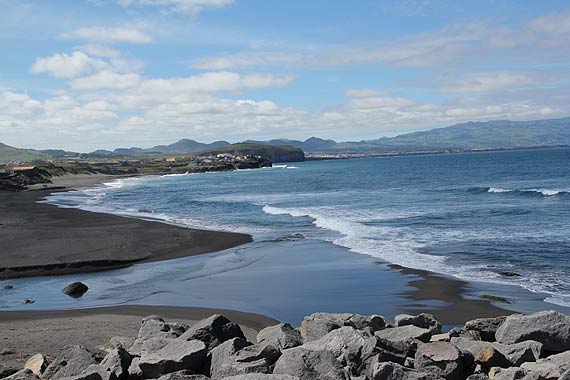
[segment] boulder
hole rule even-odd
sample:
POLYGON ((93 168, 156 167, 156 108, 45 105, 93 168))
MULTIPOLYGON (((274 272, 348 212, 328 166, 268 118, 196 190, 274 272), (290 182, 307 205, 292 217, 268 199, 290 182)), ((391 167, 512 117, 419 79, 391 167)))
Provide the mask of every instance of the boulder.
POLYGON ((432 342, 434 343, 423 344, 419 346, 414 357, 414 364, 416 369, 419 370, 432 373, 448 380, 456 380, 465 379, 472 371, 473 363, 460 350, 451 343, 443 342, 432 342))
POLYGON ((390 362, 406 366, 406 362, 409 362, 414 356, 418 346, 421 342, 416 340, 396 341, 392 341, 376 337, 376 341, 375 356, 363 363, 364 364, 361 372, 372 376, 373 369, 377 363, 390 362))
POLYGON ((387 340, 399 342, 411 339, 415 339, 419 340, 423 342, 429 342, 432 335, 430 330, 419 327, 412 325, 408 325, 404 326, 384 329, 375 333, 376 336, 387 340))
POLYGON ((212 365, 211 370, 212 378, 216 379, 243 374, 260 373, 272 373, 274 365, 281 354, 275 347, 262 343, 254 345, 251 345, 243 348, 222 362, 219 367, 212 365))
POLYGON ((32 356, 25 362, 24 367, 25 369, 29 369, 35 374, 40 377, 42 373, 43 373, 49 364, 47 358, 42 354, 37 354, 32 356))
POLYGON ((370 330, 371 332, 378 331, 390 326, 389 321, 383 317, 378 315, 366 316, 348 313, 315 313, 303 319, 301 326, 301 335, 306 342, 317 340, 321 338, 332 330, 345 326, 350 326, 360 330, 370 330))
POLYGON ((131 364, 133 358, 123 347, 118 347, 108 353, 99 365, 99 372, 104 379, 113 380, 123 380, 127 378, 129 374, 128 370, 131 364))
POLYGON ((570 380, 570 370, 567 370, 560 376, 559 380, 570 380))
POLYGON ((104 380, 102 376, 98 371, 96 368, 92 368, 78 375, 67 377, 61 378, 61 380, 104 380))
POLYGON ((471 375, 465 380, 489 380, 489 378, 486 374, 482 373, 475 373, 471 375))
POLYGON ((105 344, 98 347, 97 348, 103 351, 108 352, 109 352, 116 348, 120 348, 129 349, 134 343, 135 339, 130 337, 115 336, 110 339, 108 343, 105 344))
POLYGON ((299 378, 301 380, 315 380, 319 379, 328 380, 348 380, 349 376, 332 352, 323 350, 316 351, 307 349, 302 346, 289 349, 283 351, 281 357, 277 361, 273 373, 288 375, 299 378))
POLYGON ((204 371, 206 373, 212 378, 216 378, 220 377, 218 373, 218 369, 222 368, 225 363, 230 360, 230 357, 237 353, 240 350, 253 344, 240 338, 233 338, 228 340, 211 350, 208 356, 204 371))
POLYGON ((5 286, 4 284, 3 289, 7 290, 10 290, 14 288, 12 285, 8 284, 6 285, 5 286))
POLYGON ((543 311, 526 316, 522 315, 514 315, 507 317, 500 327, 496 330, 496 340, 501 343, 508 344, 518 343, 528 340, 533 340, 542 343, 544 350, 554 352, 561 352, 570 350, 570 317, 562 314, 556 311, 543 311))
POLYGON ((429 372, 424 372, 408 368, 398 364, 390 362, 384 362, 382 363, 378 363, 374 368, 371 380, 442 380, 442 378, 429 372))
POLYGON ((136 339, 128 351, 132 354, 136 355, 141 354, 141 352, 144 342, 152 338, 156 338, 173 339, 178 337, 186 331, 188 327, 184 325, 176 323, 170 323, 166 322, 161 318, 157 316, 148 316, 143 319, 136 339))
POLYGON ((79 375, 91 365, 98 363, 98 356, 81 345, 73 345, 64 347, 57 356, 48 366, 42 374, 42 378, 49 379, 57 379, 67 377, 71 377, 79 375))
POLYGON ((493 342, 496 340, 495 335, 497 330, 500 326, 505 320, 506 316, 491 318, 482 318, 469 321, 465 323, 465 329, 469 331, 476 331, 479 333, 482 340, 487 341, 493 342))
POLYGON ((436 342, 438 341, 449 342, 451 338, 449 334, 450 333, 441 333, 443 334, 438 334, 434 335, 430 338, 430 342, 436 342))
POLYGON ((430 330, 432 334, 440 334, 442 326, 435 318, 432 314, 422 313, 415 316, 405 314, 397 315, 395 318, 395 325, 398 327, 404 326, 411 325, 430 330))
POLYGON ((83 296, 88 290, 88 286, 81 282, 74 282, 70 284, 63 288, 62 292, 65 294, 70 296, 76 298, 83 296))
POLYGON ((166 346, 157 351, 148 353, 143 355, 138 362, 138 366, 145 378, 157 378, 165 374, 182 370, 189 370, 193 372, 199 372, 205 364, 207 351, 206 345, 202 342, 197 340, 172 339, 166 346))
POLYGON ((535 362, 527 362, 522 364, 520 367, 528 371, 534 372, 539 374, 541 378, 549 380, 552 379, 559 379, 565 371, 570 370, 570 350, 559 354, 553 355, 535 362))
POLYGON ((506 369, 497 367, 493 367, 489 372, 489 379, 492 380, 542 380, 538 373, 528 371, 524 369, 517 367, 511 367, 506 369))
POLYGON ((475 357, 475 361, 483 366, 492 367, 502 367, 519 366, 523 363, 529 361, 533 362, 539 359, 542 351, 542 344, 534 341, 527 341, 510 345, 506 345, 494 342, 475 341, 464 338, 452 338, 450 342, 464 352, 469 352, 475 357), (501 356, 495 355, 487 363, 482 363, 478 358, 486 349, 489 354, 488 348, 490 347, 497 351, 501 356))
POLYGON ((18 372, 19 369, 8 365, 2 364, 0 362, 0 379, 2 379, 11 375, 17 372, 18 372))
POLYGON ((189 371, 183 370, 184 371, 179 371, 171 373, 162 376, 157 380, 209 380, 210 378, 200 374, 196 375, 197 374, 193 374, 189 371))
POLYGON ((257 342, 269 344, 280 350, 291 348, 301 345, 303 342, 300 332, 295 329, 288 323, 284 323, 264 328, 257 334, 257 342))
POLYGON ((361 365, 375 354, 376 338, 372 337, 361 331, 349 326, 345 326, 334 330, 318 340, 303 344, 303 348, 316 351, 323 350, 331 352, 343 366, 347 366, 353 369, 359 368, 361 365))
POLYGON ((481 336, 479 332, 475 330, 467 330, 464 328, 456 328, 458 327, 451 329, 448 333, 450 338, 458 338, 456 337, 464 338, 472 340, 481 341, 481 336))
POLYGON ((238 375, 224 378, 223 380, 299 380, 299 378, 297 377, 287 375, 265 374, 248 374, 246 375, 238 375))
POLYGON ((225 317, 219 314, 215 314, 208 318, 198 322, 189 328, 185 333, 180 336, 180 339, 187 340, 199 340, 205 343, 209 351, 227 340, 234 338, 246 339, 239 325, 235 324, 225 317))
POLYGON ((16 372, 9 376, 4 378, 3 380, 39 380, 39 377, 35 374, 29 369, 23 369, 21 370, 16 372))

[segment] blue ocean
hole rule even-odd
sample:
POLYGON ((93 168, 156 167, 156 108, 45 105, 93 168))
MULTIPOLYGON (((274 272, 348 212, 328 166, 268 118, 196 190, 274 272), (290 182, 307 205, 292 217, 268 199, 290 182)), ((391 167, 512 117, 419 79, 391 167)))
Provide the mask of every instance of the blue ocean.
POLYGON ((257 241, 280 241, 300 238, 330 242, 354 252, 407 267, 432 271, 471 281, 514 285, 544 295, 544 301, 570 307, 570 149, 550 149, 390 157, 275 164, 273 168, 213 173, 159 176, 122 179, 95 188, 51 195, 46 201, 64 207, 77 207, 88 210, 158 220, 191 227, 248 233, 257 241))

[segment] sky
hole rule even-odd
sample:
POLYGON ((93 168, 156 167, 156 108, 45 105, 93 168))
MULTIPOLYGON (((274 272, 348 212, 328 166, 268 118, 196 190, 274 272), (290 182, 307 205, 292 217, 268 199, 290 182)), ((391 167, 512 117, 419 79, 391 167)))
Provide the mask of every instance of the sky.
POLYGON ((343 141, 369 139, 452 125, 459 122, 503 119, 528 120, 570 116, 570 2, 553 0, 405 0, 397 1, 369 0, 0 0, 0 142, 14 146, 40 149, 53 148, 81 151, 167 144, 185 138, 206 142, 226 140, 231 142, 277 138, 304 139, 315 136, 343 141))

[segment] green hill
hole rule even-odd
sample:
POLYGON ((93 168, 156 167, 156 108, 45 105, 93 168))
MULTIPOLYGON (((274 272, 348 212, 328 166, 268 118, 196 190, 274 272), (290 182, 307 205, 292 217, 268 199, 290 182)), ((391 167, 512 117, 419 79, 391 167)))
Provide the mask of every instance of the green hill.
POLYGON ((235 155, 245 155, 260 156, 273 162, 301 162, 305 160, 304 152, 300 149, 292 146, 276 146, 253 143, 240 143, 236 144, 232 144, 225 147, 204 151, 199 154, 216 154, 227 153, 235 155))
POLYGON ((0 163, 23 162, 27 162, 39 159, 43 159, 47 157, 47 156, 38 151, 30 149, 22 149, 16 148, 0 143, 0 163))

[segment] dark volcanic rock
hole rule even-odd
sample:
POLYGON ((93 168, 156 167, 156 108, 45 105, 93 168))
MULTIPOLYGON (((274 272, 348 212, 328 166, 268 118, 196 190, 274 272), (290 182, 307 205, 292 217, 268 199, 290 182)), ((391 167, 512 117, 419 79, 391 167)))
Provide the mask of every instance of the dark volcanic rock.
POLYGON ((3 289, 8 290, 10 290, 14 288, 13 286, 8 284, 9 285, 5 285, 4 284, 3 289))
POLYGON ((302 380, 314 380, 318 379, 335 380, 348 380, 349 376, 332 352, 323 350, 317 351, 305 349, 303 346, 288 349, 283 351, 282 355, 276 363, 273 374, 283 374, 297 377, 302 380))
POLYGON ((445 342, 435 342, 427 344, 423 344, 419 346, 414 358, 414 365, 416 369, 433 373, 448 380, 458 380, 465 379, 468 375, 473 367, 472 363, 468 363, 468 358, 456 347, 453 344, 445 342))
POLYGON ((239 351, 244 348, 252 345, 253 344, 240 338, 232 338, 212 349, 208 355, 206 367, 204 372, 208 374, 213 378, 217 378, 220 376, 218 370, 224 366, 223 365, 231 360, 230 358, 239 351))
POLYGON ((428 372, 424 372, 408 368, 398 364, 390 362, 385 362, 381 363, 378 363, 374 369, 371 379, 374 380, 444 380, 440 377, 428 372))
POLYGON ((384 329, 375 333, 377 337, 395 342, 400 342, 405 341, 411 339, 415 339, 419 340, 423 342, 429 342, 432 335, 431 330, 411 325, 404 326, 384 329))
POLYGON ((189 371, 183 370, 184 371, 179 371, 171 373, 162 376, 157 380, 209 380, 210 378, 203 375, 197 374, 199 375, 193 374, 189 371))
POLYGON ((433 315, 426 313, 422 313, 416 316, 406 315, 408 314, 397 315, 395 318, 395 325, 399 327, 404 326, 411 325, 430 330, 434 334, 440 334, 441 332, 442 324, 437 321, 433 315))
POLYGON ((216 314, 206 319, 199 321, 188 329, 185 333, 180 336, 180 339, 189 340, 197 339, 205 343, 208 349, 211 350, 222 343, 233 338, 240 338, 245 340, 245 337, 240 327, 222 315, 216 314))
POLYGON ((83 294, 87 292, 89 288, 88 287, 88 286, 80 282, 75 282, 66 286, 62 291, 64 294, 77 298, 83 296, 83 294))
POLYGON ((376 315, 368 316, 364 316, 356 314, 346 313, 315 313, 303 319, 301 326, 301 335, 306 342, 320 339, 331 331, 344 326, 350 326, 361 330, 368 329, 373 332, 379 331, 391 325, 384 317, 376 315))
POLYGON ((465 323, 465 329, 469 331, 475 331, 479 332, 482 340, 493 342, 496 340, 495 335, 497 330, 505 320, 506 316, 501 317, 491 318, 484 318, 472 320, 465 323))
POLYGON ((506 318, 495 334, 498 342, 506 344, 516 343, 531 340, 537 341, 543 344, 545 350, 553 352, 561 352, 570 350, 570 317, 562 314, 556 311, 543 311, 528 316, 520 315, 513 315, 506 318))
POLYGON ((280 350, 296 347, 304 343, 299 331, 295 329, 288 323, 283 323, 278 325, 267 327, 260 331, 257 336, 258 343, 265 343, 273 346, 280 350))
POLYGON ((175 372, 182 370, 189 370, 195 373, 200 371, 203 367, 205 363, 207 351, 205 344, 197 340, 192 340, 188 341, 180 338, 173 339, 164 347, 157 351, 148 353, 143 355, 137 363, 145 378, 157 378, 168 373, 175 372))
POLYGON ((24 369, 17 372, 16 372, 9 376, 4 378, 3 380, 39 380, 39 377, 32 372, 32 371, 28 369, 24 369))
POLYGON ((275 347, 262 343, 258 344, 245 347, 223 361, 219 367, 212 366, 212 378, 216 379, 243 374, 258 373, 264 373, 269 374, 273 372, 273 368, 275 363, 281 354, 275 347))

